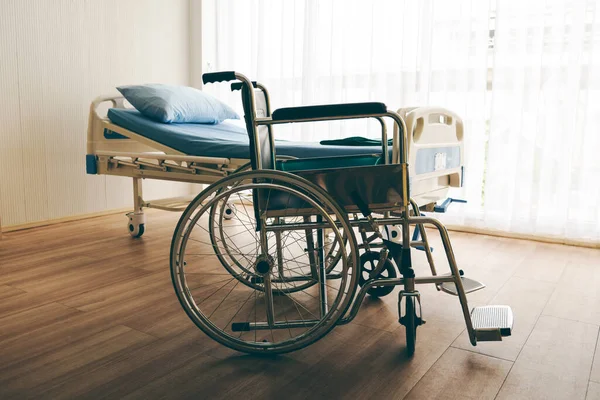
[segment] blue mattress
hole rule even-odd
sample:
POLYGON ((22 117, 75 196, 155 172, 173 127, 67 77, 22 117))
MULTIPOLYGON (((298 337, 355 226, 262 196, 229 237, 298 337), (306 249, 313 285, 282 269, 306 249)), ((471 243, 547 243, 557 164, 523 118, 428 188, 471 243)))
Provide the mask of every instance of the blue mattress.
MULTIPOLYGON (((249 159, 249 139, 245 128, 239 124, 228 121, 216 125, 196 124, 166 124, 153 121, 140 114, 136 109, 113 109, 108 110, 108 117, 115 124, 140 135, 189 155, 200 156, 249 159)), ((316 143, 312 143, 285 141, 276 141, 276 154, 302 158, 374 154, 381 154, 381 148, 377 146, 364 147, 352 146, 323 145, 316 143)))

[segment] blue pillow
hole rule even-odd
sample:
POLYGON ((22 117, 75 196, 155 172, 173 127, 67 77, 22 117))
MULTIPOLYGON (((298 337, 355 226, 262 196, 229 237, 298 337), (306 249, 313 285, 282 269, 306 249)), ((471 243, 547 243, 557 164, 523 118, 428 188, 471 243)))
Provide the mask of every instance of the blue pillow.
POLYGON ((227 105, 210 95, 192 87, 157 84, 147 84, 145 85, 121 86, 116 88, 140 113, 149 118, 164 123, 192 123, 217 124, 227 119, 239 119, 237 113, 227 105))

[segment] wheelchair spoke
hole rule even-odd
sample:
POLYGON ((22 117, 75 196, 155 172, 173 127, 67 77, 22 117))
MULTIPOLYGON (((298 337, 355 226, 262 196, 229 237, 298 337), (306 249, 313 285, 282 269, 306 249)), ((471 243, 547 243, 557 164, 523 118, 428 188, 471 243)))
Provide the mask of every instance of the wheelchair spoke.
MULTIPOLYGON (((210 298, 233 280, 234 278, 230 279, 226 282, 226 283, 221 286, 215 291, 210 295, 202 300, 198 305, 198 306, 210 298)), ((195 290, 199 288, 198 286, 197 288, 193 289, 189 289, 191 290, 195 290)))
POLYGON ((231 293, 237 286, 240 282, 238 280, 236 283, 230 290, 227 294, 221 301, 219 304, 213 311, 209 316, 208 318, 212 317, 212 316, 214 313, 223 303, 229 296, 231 293))

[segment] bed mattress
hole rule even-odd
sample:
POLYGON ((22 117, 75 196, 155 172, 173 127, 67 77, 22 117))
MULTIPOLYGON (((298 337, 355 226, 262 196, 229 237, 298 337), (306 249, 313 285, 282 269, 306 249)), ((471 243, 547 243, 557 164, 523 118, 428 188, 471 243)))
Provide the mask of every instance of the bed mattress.
MULTIPOLYGON (((145 117, 136 110, 112 108, 108 112, 108 116, 112 123, 140 135, 189 155, 199 156, 249 159, 249 140, 246 130, 241 124, 229 121, 217 125, 197 124, 166 124, 153 121, 145 117)), ((276 154, 301 158, 373 154, 381 154, 381 148, 377 146, 353 146, 323 145, 316 143, 285 141, 276 141, 276 154)))

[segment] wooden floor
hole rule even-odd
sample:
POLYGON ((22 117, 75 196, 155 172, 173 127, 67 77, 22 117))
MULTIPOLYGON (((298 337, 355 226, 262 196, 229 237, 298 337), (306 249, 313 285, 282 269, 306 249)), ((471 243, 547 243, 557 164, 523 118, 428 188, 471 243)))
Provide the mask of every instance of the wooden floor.
MULTIPOLYGON (((169 244, 178 215, 151 211, 144 239, 133 240, 126 234, 124 215, 102 217, 6 234, 0 242, 0 399, 46 398, 194 398, 283 398, 476 399, 600 399, 600 352, 597 344, 600 321, 600 251, 459 233, 451 233, 460 266, 467 275, 488 284, 487 289, 469 295, 470 305, 509 304, 515 313, 514 335, 499 343, 482 343, 472 348, 468 342, 457 299, 426 286, 420 287, 425 325, 419 328, 416 354, 410 361, 404 355, 405 338, 397 319, 396 292, 382 300, 367 300, 354 323, 334 329, 327 337, 307 349, 275 358, 248 357, 217 345, 198 330, 182 311, 172 289, 168 269, 169 244)), ((447 269, 438 241, 434 253, 440 270, 447 269)), ((418 271, 426 272, 424 254, 416 252, 418 271)))

